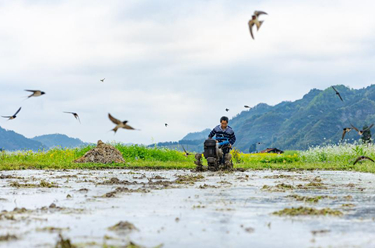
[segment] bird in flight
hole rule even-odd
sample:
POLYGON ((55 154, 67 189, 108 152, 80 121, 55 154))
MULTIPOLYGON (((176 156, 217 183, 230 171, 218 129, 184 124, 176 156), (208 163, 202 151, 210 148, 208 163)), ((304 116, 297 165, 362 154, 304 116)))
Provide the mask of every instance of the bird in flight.
POLYGON ((65 112, 63 113, 72 114, 75 118, 76 119, 81 123, 80 120, 79 115, 77 113, 73 112, 65 112))
POLYGON ((364 132, 371 129, 374 125, 375 124, 372 124, 367 128, 363 130, 360 130, 353 125, 352 124, 350 125, 354 128, 353 129, 357 131, 360 136, 363 135, 364 132))
POLYGON ((332 87, 336 93, 336 95, 341 99, 339 100, 343 101, 343 99, 340 94, 333 85, 332 87))
POLYGON ((228 108, 225 109, 227 113, 229 110, 228 108))
POLYGON ((127 124, 128 121, 121 121, 115 118, 109 113, 108 116, 111 121, 115 124, 116 124, 116 127, 113 129, 111 130, 114 131, 116 133, 118 129, 122 128, 125 129, 131 130, 135 130, 134 128, 128 125, 127 124))
POLYGON ((38 90, 26 90, 24 91, 31 92, 33 93, 27 97, 29 98, 34 97, 38 97, 44 95, 45 93, 45 92, 38 90))
POLYGON ((254 15, 253 13, 252 18, 253 19, 249 20, 248 24, 250 32, 252 38, 254 39, 253 33, 252 29, 255 24, 257 28, 257 32, 259 30, 261 26, 264 21, 259 21, 258 19, 259 15, 266 14, 264 15, 269 15, 265 12, 261 11, 254 11, 254 15))
POLYGON ((183 145, 181 144, 182 147, 185 154, 184 155, 185 157, 189 157, 188 156, 193 154, 188 153, 185 149, 183 145))
POLYGON ((346 134, 347 133, 348 133, 353 129, 351 128, 343 128, 342 140, 341 141, 343 140, 346 134))
POLYGON ((361 156, 357 158, 353 164, 354 165, 359 162, 364 160, 368 160, 374 162, 375 162, 374 160, 368 157, 364 156, 361 156))
POLYGON ((250 108, 250 106, 246 105, 244 105, 244 108, 250 108))
POLYGON ((165 127, 169 126, 167 125, 169 124, 165 123, 165 127))
POLYGON ((14 115, 10 116, 1 116, 4 118, 8 118, 8 120, 12 120, 16 118, 18 113, 19 113, 22 107, 20 107, 14 115))
POLYGON ((99 81, 103 82, 105 81, 105 78, 104 78, 99 81))

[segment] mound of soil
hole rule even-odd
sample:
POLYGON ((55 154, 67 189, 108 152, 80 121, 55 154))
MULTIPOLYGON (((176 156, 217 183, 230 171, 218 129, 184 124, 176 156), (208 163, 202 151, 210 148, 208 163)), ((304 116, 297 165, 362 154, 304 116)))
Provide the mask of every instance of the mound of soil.
POLYGON ((121 152, 113 146, 103 143, 100 139, 97 144, 97 147, 92 149, 89 151, 82 157, 74 161, 76 163, 100 163, 104 164, 115 163, 124 163, 125 161, 122 156, 121 152))

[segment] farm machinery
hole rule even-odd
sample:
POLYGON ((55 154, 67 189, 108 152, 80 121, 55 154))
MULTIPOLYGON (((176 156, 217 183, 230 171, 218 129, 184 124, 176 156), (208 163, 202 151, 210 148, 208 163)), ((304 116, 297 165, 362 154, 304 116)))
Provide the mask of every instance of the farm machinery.
POLYGON ((198 152, 195 156, 195 162, 197 171, 200 171, 204 170, 202 162, 203 156, 207 161, 208 167, 207 169, 211 171, 224 170, 229 170, 233 169, 233 164, 231 159, 232 157, 230 153, 231 147, 229 142, 226 138, 220 137, 215 138, 217 139, 209 139, 205 140, 204 145, 204 150, 203 154, 198 152))

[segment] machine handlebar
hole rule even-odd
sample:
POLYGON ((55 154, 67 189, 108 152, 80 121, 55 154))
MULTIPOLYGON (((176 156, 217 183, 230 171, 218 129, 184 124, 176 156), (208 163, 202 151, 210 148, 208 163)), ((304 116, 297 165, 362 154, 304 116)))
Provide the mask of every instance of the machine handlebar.
POLYGON ((221 146, 225 145, 230 144, 229 140, 228 138, 220 137, 214 137, 212 138, 218 141, 218 145, 221 146))

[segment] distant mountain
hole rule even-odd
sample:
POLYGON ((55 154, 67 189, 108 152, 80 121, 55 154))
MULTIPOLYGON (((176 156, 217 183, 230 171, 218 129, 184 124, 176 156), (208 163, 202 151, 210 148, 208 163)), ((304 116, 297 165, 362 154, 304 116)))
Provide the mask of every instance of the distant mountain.
POLYGON ((212 129, 206 129, 200 132, 196 132, 187 134, 186 136, 181 139, 183 140, 200 140, 205 139, 207 138, 209 134, 212 129))
POLYGON ((79 147, 87 145, 88 144, 84 142, 77 138, 73 138, 66 136, 68 135, 60 134, 50 134, 46 135, 43 135, 32 138, 32 140, 40 142, 48 148, 58 147, 65 148, 72 148, 79 147))
MULTIPOLYGON (((312 146, 338 143, 341 138, 343 127, 350 127, 351 123, 359 128, 375 122, 375 85, 356 90, 340 85, 335 87, 341 94, 344 100, 343 102, 336 96, 334 91, 331 87, 324 90, 313 89, 301 99, 291 102, 282 102, 274 106, 270 106, 263 103, 259 104, 253 108, 242 112, 229 121, 229 125, 234 129, 238 140, 234 146, 244 152, 248 152, 251 145, 260 142, 262 144, 256 148, 259 150, 269 147, 276 147, 283 150, 304 150, 312 146)), ((345 138, 347 142, 353 142, 361 137, 354 131, 347 134, 345 138)), ((185 142, 187 137, 203 137, 202 142, 208 133, 206 129, 201 132, 189 134, 183 138, 185 142)))
POLYGON ((14 131, 6 130, 0 127, 0 148, 6 150, 10 151, 23 150, 31 150, 36 151, 40 149, 45 149, 48 148, 41 143, 41 142, 33 140, 27 138, 22 135, 15 133, 14 131))

